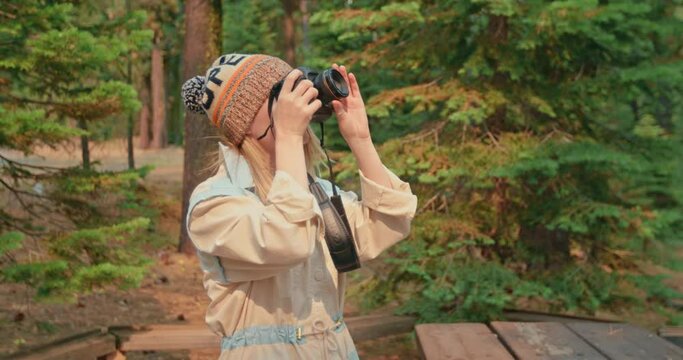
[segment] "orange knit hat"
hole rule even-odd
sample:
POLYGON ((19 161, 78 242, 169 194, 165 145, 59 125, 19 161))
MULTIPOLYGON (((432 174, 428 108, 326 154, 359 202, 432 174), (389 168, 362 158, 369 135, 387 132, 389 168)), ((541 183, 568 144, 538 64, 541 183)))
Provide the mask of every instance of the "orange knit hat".
POLYGON ((182 88, 182 97, 186 108, 193 112, 206 114, 215 126, 224 131, 229 141, 235 145, 240 145, 260 108, 266 100, 273 85, 284 77, 291 71, 292 67, 279 58, 260 54, 225 54, 215 60, 204 76, 196 76, 186 81, 182 88))

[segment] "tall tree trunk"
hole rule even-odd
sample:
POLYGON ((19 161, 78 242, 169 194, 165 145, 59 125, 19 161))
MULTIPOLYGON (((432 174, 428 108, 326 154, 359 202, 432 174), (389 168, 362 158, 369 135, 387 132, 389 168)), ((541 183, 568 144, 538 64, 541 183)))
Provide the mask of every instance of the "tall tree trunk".
POLYGON ((157 149, 165 147, 167 142, 166 137, 166 126, 165 95, 164 76, 163 53, 160 42, 160 32, 155 37, 155 45, 152 50, 151 59, 151 80, 152 102, 152 140, 151 147, 157 149))
POLYGON ((140 88, 140 100, 142 104, 139 114, 138 121, 139 119, 139 147, 143 149, 149 148, 150 144, 150 100, 149 77, 145 75, 140 88))
MULTIPOLYGON (((310 50, 309 25, 309 17, 308 4, 308 0, 300 0, 300 5, 302 28, 302 41, 303 53, 307 55, 310 50)), ((303 58, 302 61, 306 61, 303 58)))
POLYGON ((283 21, 283 31, 285 51, 285 60, 292 66, 297 66, 296 57, 296 46, 294 12, 298 5, 296 0, 282 0, 282 3, 285 15, 283 21))
MULTIPOLYGON (((185 33, 183 53, 183 81, 197 75, 204 75, 210 64, 220 55, 221 39, 221 0, 186 0, 185 5, 185 33)), ((202 160, 219 145, 214 141, 205 140, 207 136, 215 136, 216 133, 206 115, 199 115, 186 111, 185 120, 183 186, 183 194, 180 236, 178 251, 189 254, 194 253, 194 248, 187 233, 185 220, 187 215, 190 194, 196 186, 207 178, 206 174, 200 174, 200 169, 205 165, 202 160)))
POLYGON ((133 141, 134 133, 134 122, 133 113, 130 113, 128 117, 127 130, 127 142, 128 164, 128 169, 135 169, 134 150, 134 139, 133 141))
MULTIPOLYGON (((128 117, 127 128, 128 165, 129 169, 135 169, 134 154, 134 146, 133 142, 134 128, 134 122, 133 113, 131 112, 128 117)), ((129 53, 127 57, 127 80, 129 85, 133 86, 132 71, 132 65, 131 54, 129 53)), ((131 5, 131 0, 126 0, 126 9, 129 14, 132 10, 131 5)))
POLYGON ((182 145, 183 117, 182 103, 179 90, 182 86, 181 61, 181 54, 176 54, 172 55, 166 54, 165 59, 166 76, 167 122, 168 136, 167 138, 168 144, 182 145))
MULTIPOLYGON (((82 135, 81 138, 82 162, 83 169, 88 170, 90 169, 90 162, 89 143, 89 139, 87 135, 82 135)), ((79 128, 83 130, 87 131, 87 125, 86 121, 82 119, 78 119, 77 123, 79 128)))

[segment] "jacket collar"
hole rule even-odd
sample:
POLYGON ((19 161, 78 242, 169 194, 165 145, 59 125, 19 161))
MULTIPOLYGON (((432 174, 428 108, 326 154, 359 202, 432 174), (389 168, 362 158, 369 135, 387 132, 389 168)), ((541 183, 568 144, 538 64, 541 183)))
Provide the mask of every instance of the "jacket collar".
POLYGON ((223 161, 228 177, 232 183, 242 188, 246 188, 254 186, 253 180, 250 169, 246 160, 237 150, 227 146, 220 142, 218 142, 219 148, 222 155, 223 161))

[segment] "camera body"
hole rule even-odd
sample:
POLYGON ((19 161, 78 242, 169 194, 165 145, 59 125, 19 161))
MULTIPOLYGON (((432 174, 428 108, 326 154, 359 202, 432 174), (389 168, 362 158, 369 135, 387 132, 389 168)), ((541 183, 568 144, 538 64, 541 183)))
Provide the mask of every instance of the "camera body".
MULTIPOLYGON (((323 122, 332 115, 333 111, 331 104, 332 100, 344 98, 349 95, 349 89, 348 84, 340 72, 335 69, 331 68, 326 69, 320 72, 304 66, 296 68, 303 72, 303 75, 297 79, 293 87, 296 87, 301 80, 307 79, 313 82, 314 87, 318 90, 318 94, 317 99, 321 100, 323 106, 313 115, 312 122, 323 122)), ((273 85, 269 99, 269 112, 272 107, 272 100, 278 97, 284 82, 284 78, 273 85)))

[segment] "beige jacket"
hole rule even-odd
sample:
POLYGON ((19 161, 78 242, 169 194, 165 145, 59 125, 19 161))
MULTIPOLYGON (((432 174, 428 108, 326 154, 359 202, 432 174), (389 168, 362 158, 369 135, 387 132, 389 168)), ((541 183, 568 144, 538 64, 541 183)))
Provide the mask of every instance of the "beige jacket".
MULTIPOLYGON (((246 160, 235 151, 219 143, 224 161, 217 173, 197 186, 191 196, 186 224, 189 235, 196 248, 204 274, 203 284, 211 300, 205 319, 210 328, 222 337, 220 359, 358 359, 358 354, 342 318, 347 274, 337 272, 326 246, 321 211, 313 195, 285 171, 276 171, 270 191, 264 204, 254 193, 245 189, 254 186, 246 160)), ((377 257, 381 252, 407 236, 416 210, 417 198, 411 191, 410 186, 385 167, 390 177, 392 189, 382 186, 360 174, 362 200, 354 192, 338 189, 352 229, 361 263, 377 257)), ((329 181, 316 178, 331 197, 332 187, 329 181)))

